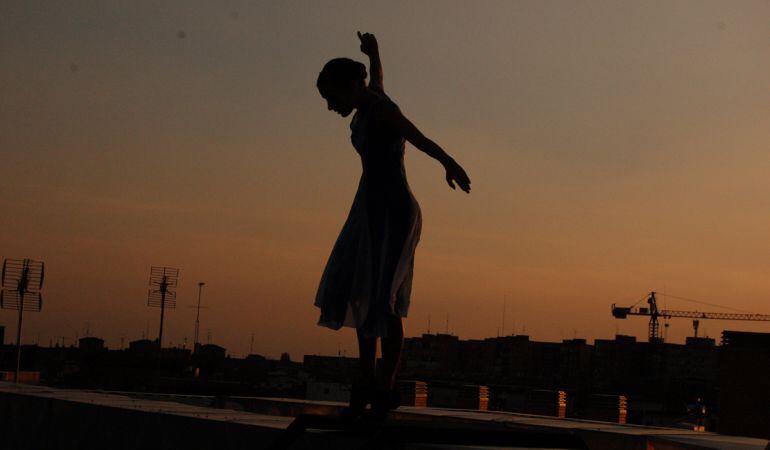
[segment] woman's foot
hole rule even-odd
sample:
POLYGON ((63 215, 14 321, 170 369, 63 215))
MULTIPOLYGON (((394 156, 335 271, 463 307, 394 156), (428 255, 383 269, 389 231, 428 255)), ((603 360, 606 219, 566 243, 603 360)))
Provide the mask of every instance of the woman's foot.
POLYGON ((395 389, 389 389, 387 390, 379 388, 375 390, 372 400, 372 407, 368 417, 375 421, 383 421, 386 419, 389 412, 396 409, 400 406, 400 392, 395 389))
POLYGON ((360 418, 363 414, 368 404, 373 403, 374 390, 371 386, 366 384, 355 383, 351 385, 351 389, 349 405, 341 410, 340 417, 345 420, 350 420, 360 418))

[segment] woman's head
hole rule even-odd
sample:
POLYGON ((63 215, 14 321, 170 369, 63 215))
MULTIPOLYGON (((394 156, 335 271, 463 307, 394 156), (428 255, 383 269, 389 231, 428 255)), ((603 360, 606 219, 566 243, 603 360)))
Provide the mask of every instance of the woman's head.
POLYGON ((323 98, 327 100, 329 110, 334 110, 344 117, 350 114, 355 107, 359 94, 365 87, 365 80, 367 75, 366 68, 362 63, 346 58, 335 58, 326 63, 319 75, 317 81, 317 87, 323 98))

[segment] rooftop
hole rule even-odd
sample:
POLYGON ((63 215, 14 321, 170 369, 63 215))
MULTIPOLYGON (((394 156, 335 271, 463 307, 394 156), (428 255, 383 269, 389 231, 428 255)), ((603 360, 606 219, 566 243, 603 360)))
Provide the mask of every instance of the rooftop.
MULTIPOLYGON (((0 433, 8 437, 11 448, 50 448, 55 442, 57 448, 103 448, 108 444, 110 449, 137 448, 262 448, 267 449, 282 436, 298 414, 313 414, 328 418, 333 417, 343 405, 339 403, 286 399, 247 397, 217 397, 59 389, 37 386, 0 382, 0 415, 9 419, 0 422, 0 433)), ((686 449, 764 450, 769 445, 767 440, 657 427, 640 426, 522 414, 431 408, 401 407, 385 426, 398 431, 400 438, 409 439, 403 448, 447 448, 446 438, 461 429, 462 445, 451 448, 462 449, 524 448, 505 445, 521 441, 520 436, 575 437, 586 444, 582 447, 565 447, 596 449, 646 449, 651 448, 686 449)), ((311 425, 297 440, 303 445, 332 445, 334 449, 357 448, 365 437, 333 430, 334 426, 311 425)), ((382 438, 393 440, 393 435, 382 438)))

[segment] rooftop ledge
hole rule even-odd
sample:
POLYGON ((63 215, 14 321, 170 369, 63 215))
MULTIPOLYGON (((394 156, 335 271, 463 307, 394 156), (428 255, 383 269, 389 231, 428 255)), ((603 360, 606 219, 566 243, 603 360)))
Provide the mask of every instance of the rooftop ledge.
POLYGON ((678 429, 632 425, 492 411, 486 412, 452 409, 401 407, 392 416, 376 436, 366 430, 342 431, 334 417, 344 405, 339 403, 290 399, 250 397, 215 397, 60 389, 38 386, 0 382, 0 432, 7 449, 135 449, 146 448, 169 449, 238 449, 319 448, 354 449, 377 441, 380 448, 426 449, 450 449, 557 448, 572 448, 634 450, 676 450, 683 449, 766 450, 768 440, 678 429), (306 418, 304 424, 286 432, 299 414, 306 418), (566 446, 554 447, 557 442, 564 442, 566 446))

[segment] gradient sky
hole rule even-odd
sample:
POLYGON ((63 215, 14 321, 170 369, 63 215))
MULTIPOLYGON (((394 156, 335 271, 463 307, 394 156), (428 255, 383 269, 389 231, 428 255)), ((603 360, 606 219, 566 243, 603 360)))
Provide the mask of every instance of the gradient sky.
MULTIPOLYGON (((276 2, 0 1, 0 11, 0 257, 44 259, 47 270, 43 313, 27 315, 23 341, 43 343, 84 335, 87 327, 114 347, 149 334, 157 337, 159 310, 145 306, 151 265, 169 265, 182 270, 177 309, 168 313, 163 342, 179 345, 192 337, 198 281, 205 281, 201 332, 239 357, 248 353, 252 332, 255 352, 274 357, 287 350, 295 360, 308 353, 356 355, 353 331, 317 328, 318 311, 312 304, 323 267, 351 204, 360 174, 360 162, 350 143, 349 121, 327 110, 314 85, 317 74, 328 59, 346 55, 363 61, 355 31, 374 32, 380 43, 387 92, 416 125, 464 165, 474 184, 470 195, 447 188, 440 165, 408 145, 406 160, 410 183, 423 211, 423 235, 417 251, 412 304, 405 331, 410 336, 432 331, 449 331, 465 339, 498 335, 506 298, 505 332, 525 333, 538 340, 611 338, 616 332, 646 336, 644 318, 617 321, 610 316, 611 303, 632 304, 652 289, 757 313, 770 311, 770 1, 606 1, 276 2)), ((701 331, 717 339, 722 329, 770 331, 770 323, 701 322, 701 331)), ((671 320, 668 338, 677 343, 693 332, 688 320, 671 320)), ((15 338, 15 311, 0 311, 8 342, 15 338)), ((661 297, 670 309, 725 310, 661 297)))

